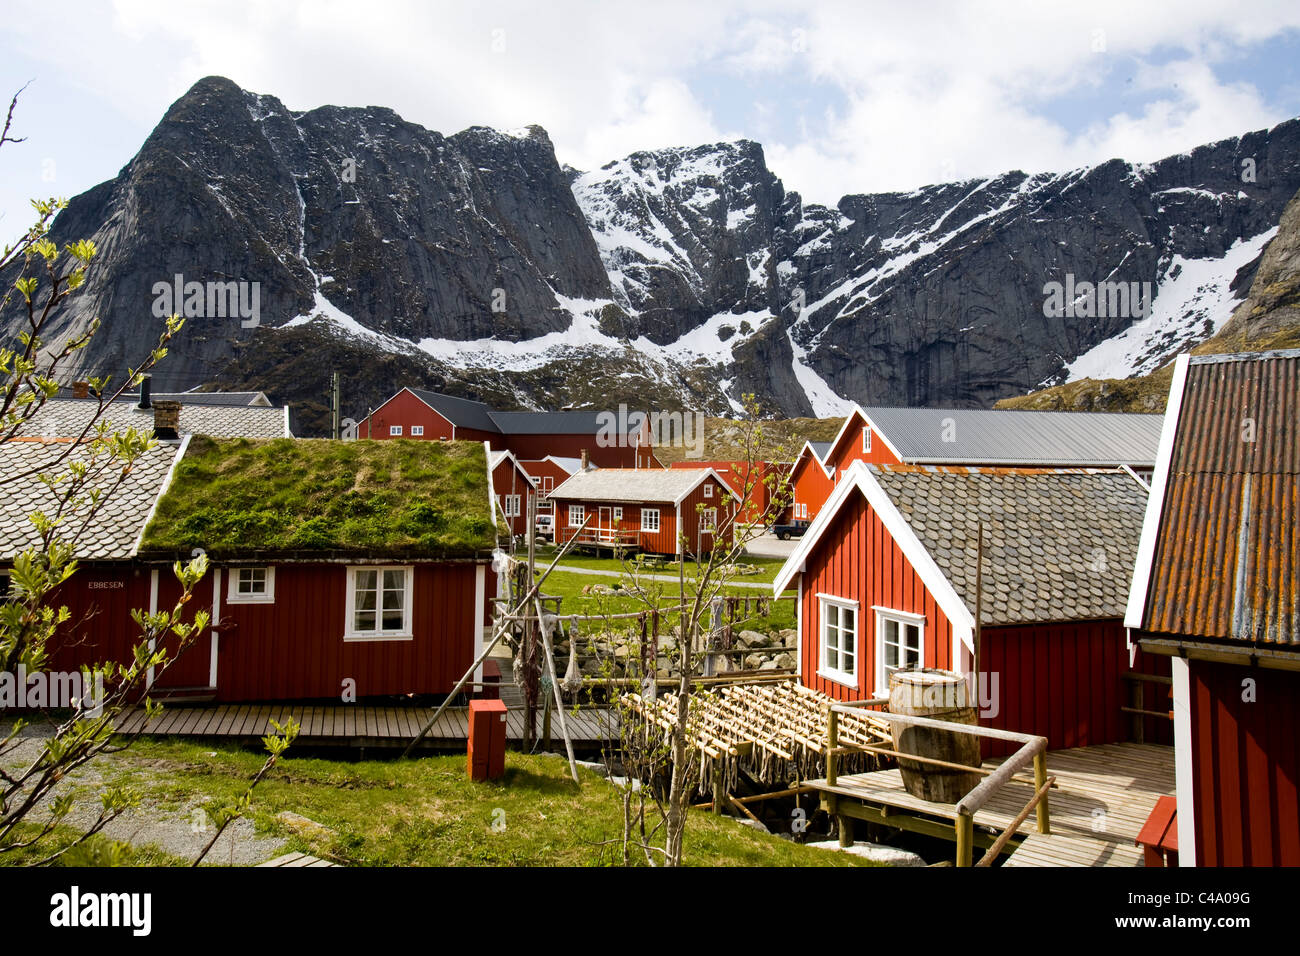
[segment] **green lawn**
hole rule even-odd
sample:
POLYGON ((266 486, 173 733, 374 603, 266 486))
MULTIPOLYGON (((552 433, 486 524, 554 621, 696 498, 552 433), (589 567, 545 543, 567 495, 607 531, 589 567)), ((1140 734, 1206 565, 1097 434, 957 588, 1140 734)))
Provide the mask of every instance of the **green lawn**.
MULTIPOLYGON (((465 755, 351 762, 294 757, 292 751, 254 793, 250 815, 258 830, 287 835, 290 843, 280 851, 299 850, 353 865, 444 865, 565 866, 608 865, 622 861, 616 847, 604 844, 621 833, 620 792, 595 773, 581 769, 581 788, 572 784, 563 758, 508 753, 504 780, 478 784, 467 780, 465 755), (291 833, 274 819, 281 811, 292 811, 333 830, 335 834, 309 838, 291 833)), ((124 777, 162 807, 182 807, 208 796, 226 800, 240 794, 265 758, 262 754, 204 742, 198 744, 166 739, 142 739, 115 760, 111 772, 124 777)), ((687 864, 709 866, 840 866, 861 864, 856 857, 808 848, 704 812, 692 812, 685 841, 687 864)), ((172 862, 138 849, 132 853, 137 862, 172 862)))

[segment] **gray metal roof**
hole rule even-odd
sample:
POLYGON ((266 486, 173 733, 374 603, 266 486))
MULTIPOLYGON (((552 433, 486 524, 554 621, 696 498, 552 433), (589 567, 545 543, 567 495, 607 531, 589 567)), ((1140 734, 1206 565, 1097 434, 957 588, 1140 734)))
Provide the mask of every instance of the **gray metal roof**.
POLYGON ((550 495, 552 500, 631 502, 670 502, 675 504, 684 498, 710 474, 714 474, 711 469, 669 469, 653 468, 631 469, 604 468, 574 475, 558 486, 550 495))
POLYGON ((818 461, 824 463, 827 455, 831 449, 833 444, 832 442, 812 442, 808 442, 811 449, 816 456, 818 461))
MULTIPOLYGON (((133 556, 137 539, 161 491, 179 450, 175 443, 159 443, 136 461, 126 479, 112 491, 76 541, 76 556, 82 560, 123 560, 133 556)), ((0 485, 0 561, 11 561, 16 553, 39 544, 39 537, 27 516, 38 509, 50 515, 57 506, 57 496, 39 477, 39 473, 0 485)), ((65 474, 71 461, 87 459, 87 445, 77 446, 63 463, 55 463, 55 458, 70 446, 68 441, 13 440, 0 444, 0 468, 5 476, 18 475, 37 467, 54 476, 65 474)), ((87 509, 72 513, 62 527, 69 538, 87 516, 87 509)), ((115 473, 95 483, 107 492, 110 482, 115 480, 115 473)))
POLYGON ((1123 618, 1148 495, 1133 477, 1125 473, 1078 470, 1001 470, 903 465, 867 467, 969 609, 975 613, 977 528, 982 518, 984 531, 983 624, 991 625, 1114 618, 1123 618))
POLYGON ((861 409, 887 442, 897 450, 904 463, 935 464, 1067 466, 1109 466, 1154 467, 1164 415, 1150 414, 967 409, 869 407, 861 409))
MULTIPOLYGON (((187 404, 182 401, 180 416, 181 433, 201 434, 219 438, 262 438, 289 437, 286 408, 242 405, 187 404)), ((98 402, 92 399, 50 399, 29 422, 28 433, 39 437, 78 437, 97 412, 98 402)), ((152 430, 154 414, 153 409, 140 409, 135 401, 120 400, 105 410, 103 417, 114 428, 135 428, 141 431, 152 430)), ((162 400, 162 396, 154 395, 155 399, 162 400)))
POLYGON ((469 428, 495 434, 554 434, 595 435, 601 428, 601 410, 531 411, 498 411, 483 403, 422 389, 410 388, 411 392, 457 427, 469 428))

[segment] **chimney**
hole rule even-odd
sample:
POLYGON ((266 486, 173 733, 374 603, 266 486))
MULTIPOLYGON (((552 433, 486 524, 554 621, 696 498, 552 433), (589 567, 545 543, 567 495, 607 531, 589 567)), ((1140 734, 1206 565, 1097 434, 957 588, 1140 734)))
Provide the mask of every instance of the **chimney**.
POLYGON ((588 449, 584 448, 580 450, 581 468, 581 472, 585 472, 588 470, 590 462, 588 449))
POLYGON ((181 403, 176 401, 160 400, 152 403, 154 414, 154 433, 157 438, 164 441, 179 439, 179 423, 181 403))
POLYGON ((73 399, 87 399, 89 396, 89 383, 86 381, 76 381, 72 383, 73 399))
POLYGON ((145 374, 141 379, 138 408, 143 409, 149 409, 151 406, 151 375, 145 374))

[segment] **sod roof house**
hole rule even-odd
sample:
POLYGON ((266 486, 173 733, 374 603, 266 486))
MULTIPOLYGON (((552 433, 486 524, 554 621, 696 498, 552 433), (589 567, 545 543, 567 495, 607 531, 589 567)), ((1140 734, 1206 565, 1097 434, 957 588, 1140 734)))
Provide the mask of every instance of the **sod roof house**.
MULTIPOLYGON (((1004 469, 866 464, 854 462, 775 579, 775 594, 794 587, 798 603, 800 681, 843 701, 886 695, 891 672, 914 665, 973 673, 978 635, 979 694, 987 724, 1045 736, 1054 748, 1115 742, 1126 737, 1124 673, 1131 667, 1121 619, 1146 501, 1146 488, 1128 473, 1090 469, 1004 469), (982 528, 982 590, 976 587, 982 528)), ((1139 667, 1156 665, 1142 657, 1139 667)))
POLYGON ((222 701, 333 699, 350 690, 359 698, 448 693, 480 649, 489 596, 486 570, 496 541, 484 445, 477 442, 338 442, 319 440, 218 440, 193 438, 143 535, 139 558, 161 569, 201 548, 213 563, 203 596, 216 623, 203 647, 188 652, 172 685, 222 701))
POLYGON ((555 540, 558 545, 577 536, 579 544, 598 549, 624 548, 662 554, 681 554, 684 541, 686 553, 696 555, 710 552, 718 541, 729 542, 739 498, 713 469, 629 469, 603 468, 574 475, 552 492, 551 498, 555 506, 555 540))
POLYGON ((1175 366, 1163 435, 1125 621, 1135 646, 1172 661, 1176 781, 1176 840, 1172 843, 1179 865, 1300 866, 1300 582, 1300 349, 1279 352, 1179 358, 1175 366))
MULTIPOLYGON (((143 400, 135 396, 114 402, 101 415, 114 430, 133 428, 143 432, 154 428, 160 410, 180 413, 175 429, 179 434, 200 434, 223 438, 243 437, 250 438, 291 437, 289 408, 249 404, 232 397, 230 403, 217 402, 214 397, 227 397, 221 393, 186 393, 174 396, 145 395, 143 400)), ((99 411, 99 402, 94 399, 56 398, 48 400, 38 414, 39 427, 45 435, 60 437, 80 437, 99 411)))

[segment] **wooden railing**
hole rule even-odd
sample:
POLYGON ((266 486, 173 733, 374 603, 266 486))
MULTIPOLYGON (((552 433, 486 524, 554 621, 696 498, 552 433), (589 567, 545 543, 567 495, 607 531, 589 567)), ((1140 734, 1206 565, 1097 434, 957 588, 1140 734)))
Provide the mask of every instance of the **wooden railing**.
MULTIPOLYGON (((1038 833, 1050 834, 1049 792, 1055 782, 1047 774, 1045 758, 1047 739, 1043 737, 972 725, 880 711, 876 715, 892 724, 908 727, 924 727, 1020 744, 1016 751, 993 770, 900 752, 895 749, 857 745, 841 746, 838 735, 838 714, 864 707, 881 707, 889 703, 888 698, 873 698, 869 700, 833 703, 828 710, 826 758, 826 779, 828 788, 836 785, 838 756, 847 752, 863 751, 948 769, 956 769, 981 775, 985 778, 958 801, 954 825, 956 842, 956 866, 972 867, 974 838, 974 816, 1018 771, 1033 763, 1035 793, 1020 813, 998 837, 978 865, 989 866, 1031 812, 1035 812, 1038 833)), ((852 845, 848 819, 840 818, 839 825, 841 846, 852 845)))
POLYGON ((1149 709, 1145 701, 1145 689, 1147 685, 1168 687, 1172 685, 1172 677, 1133 672, 1126 672, 1121 677, 1130 684, 1130 706, 1121 706, 1121 712, 1130 715, 1132 721, 1130 738, 1134 743, 1145 743, 1145 718, 1173 720, 1172 710, 1158 711, 1149 709))
POLYGON ((591 545, 605 547, 616 547, 631 548, 639 545, 639 533, 632 530, 624 530, 593 528, 588 528, 581 530, 566 528, 561 531, 562 538, 558 543, 566 543, 572 540, 576 546, 591 545))

